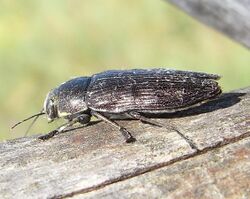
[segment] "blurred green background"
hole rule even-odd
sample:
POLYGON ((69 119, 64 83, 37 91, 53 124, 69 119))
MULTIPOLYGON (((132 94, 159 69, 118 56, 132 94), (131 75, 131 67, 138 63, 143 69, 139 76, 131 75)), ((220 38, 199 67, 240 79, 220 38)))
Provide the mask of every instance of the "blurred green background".
MULTIPOLYGON (((0 133, 0 140, 23 136, 28 123, 23 124, 11 132, 9 128, 12 124, 25 117, 41 110, 45 96, 50 89, 72 77, 89 75, 109 69, 146 68, 161 67, 217 73, 223 76, 220 82, 225 91, 250 86, 250 52, 243 47, 211 29, 199 23, 175 8, 163 1, 141 0, 136 1, 132 0, 123 1, 111 0, 106 1, 58 0, 51 1, 47 0, 38 1, 34 0, 17 1, 9 0, 1 0, 0 5, 0 82, 1 86, 0 93, 0 133)), ((43 133, 58 126, 58 122, 48 125, 45 116, 37 122, 30 133, 43 133)))

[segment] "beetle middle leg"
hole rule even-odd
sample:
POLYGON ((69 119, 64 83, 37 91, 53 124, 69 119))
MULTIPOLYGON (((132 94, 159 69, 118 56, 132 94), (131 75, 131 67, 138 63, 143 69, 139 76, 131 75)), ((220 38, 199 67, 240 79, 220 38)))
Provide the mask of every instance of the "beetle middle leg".
POLYGON ((44 135, 38 137, 38 139, 45 140, 47 140, 51 138, 60 133, 62 133, 66 131, 68 127, 70 127, 76 123, 86 124, 89 123, 90 119, 91 116, 87 114, 82 114, 72 119, 68 122, 65 124, 64 124, 56 129, 44 135))
POLYGON ((93 111, 91 111, 91 115, 92 115, 106 122, 119 129, 119 130, 122 134, 124 136, 125 140, 127 143, 134 142, 135 140, 135 139, 128 130, 121 126, 115 122, 110 120, 106 117, 104 116, 100 113, 93 111))

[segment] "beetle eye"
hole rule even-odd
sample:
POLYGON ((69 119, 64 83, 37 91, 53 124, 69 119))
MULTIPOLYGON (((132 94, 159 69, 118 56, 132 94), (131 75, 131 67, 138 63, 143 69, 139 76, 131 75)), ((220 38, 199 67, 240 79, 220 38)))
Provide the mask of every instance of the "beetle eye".
POLYGON ((57 117, 57 109, 55 104, 53 100, 49 100, 48 109, 48 114, 51 120, 52 119, 53 119, 57 117))

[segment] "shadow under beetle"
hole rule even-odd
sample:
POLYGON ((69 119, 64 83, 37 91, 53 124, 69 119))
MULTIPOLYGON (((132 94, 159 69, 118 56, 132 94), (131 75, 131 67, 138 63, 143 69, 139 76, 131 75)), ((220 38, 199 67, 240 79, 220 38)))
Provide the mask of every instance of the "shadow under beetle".
POLYGON ((65 124, 47 134, 40 136, 39 139, 46 140, 57 134, 64 132, 69 127, 77 123, 88 124, 93 116, 110 124, 118 129, 122 134, 127 142, 131 142, 135 140, 129 131, 117 124, 113 119, 129 118, 136 119, 155 125, 162 126, 157 123, 150 120, 145 114, 153 114, 170 113, 190 108, 217 97, 221 93, 221 89, 216 80, 220 78, 218 75, 195 72, 173 70, 161 69, 135 69, 131 70, 113 70, 101 72, 90 77, 78 77, 70 80, 62 84, 48 93, 44 102, 44 106, 41 112, 23 120, 12 127, 13 128, 23 122, 35 117, 33 124, 40 115, 46 114, 49 121, 51 122, 59 118, 63 118, 67 120, 65 124))

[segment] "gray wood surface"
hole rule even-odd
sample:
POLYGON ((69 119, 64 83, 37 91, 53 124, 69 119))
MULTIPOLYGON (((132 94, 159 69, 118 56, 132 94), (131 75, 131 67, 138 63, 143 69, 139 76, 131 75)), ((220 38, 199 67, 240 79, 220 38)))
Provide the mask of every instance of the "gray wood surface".
POLYGON ((201 22, 210 26, 218 30, 240 43, 249 48, 250 48, 250 0, 217 0, 166 0, 170 2, 175 5, 182 10, 201 22))
POLYGON ((75 195, 74 199, 83 197, 88 198, 119 198, 119 196, 122 198, 161 198, 164 196, 171 198, 181 199, 186 198, 198 198, 196 199, 205 198, 213 199, 220 198, 250 198, 250 139, 249 137, 245 139, 237 142, 200 155, 195 156, 186 160, 178 162, 174 164, 137 176, 133 178, 110 185, 96 191, 75 195))
POLYGON ((223 95, 220 98, 196 108, 167 116, 156 120, 167 126, 163 128, 153 126, 135 121, 119 121, 119 123, 129 129, 138 140, 134 143, 126 144, 119 132, 102 122, 96 124, 59 135, 47 141, 36 140, 37 136, 16 139, 0 143, 0 198, 65 198, 71 196, 77 198, 111 198, 155 198, 159 197, 178 198, 186 197, 191 198, 199 198, 203 196, 207 198, 250 198, 250 192, 249 186, 250 152, 250 87, 223 95), (180 134, 174 131, 169 130, 168 126, 171 122, 178 127, 180 134))

